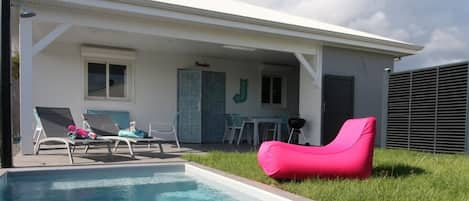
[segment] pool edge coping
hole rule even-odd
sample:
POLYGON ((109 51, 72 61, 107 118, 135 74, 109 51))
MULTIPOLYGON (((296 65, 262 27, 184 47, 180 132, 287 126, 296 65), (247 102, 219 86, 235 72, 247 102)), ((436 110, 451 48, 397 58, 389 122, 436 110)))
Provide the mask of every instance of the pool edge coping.
POLYGON ((186 162, 186 166, 187 165, 202 169, 232 180, 236 181, 249 186, 253 187, 284 198, 294 201, 315 201, 304 197, 275 187, 256 181, 252 180, 239 176, 229 173, 210 167, 205 166, 194 162, 186 162))
POLYGON ((35 171, 52 170, 58 170, 91 169, 95 168, 102 169, 100 168, 132 167, 138 167, 155 166, 176 165, 183 165, 188 162, 186 161, 175 161, 173 162, 169 162, 147 163, 131 163, 109 164, 97 164, 75 165, 53 166, 43 166, 23 167, 5 168, 0 170, 0 177, 2 174, 1 170, 2 171, 6 172, 4 173, 11 172, 35 171))

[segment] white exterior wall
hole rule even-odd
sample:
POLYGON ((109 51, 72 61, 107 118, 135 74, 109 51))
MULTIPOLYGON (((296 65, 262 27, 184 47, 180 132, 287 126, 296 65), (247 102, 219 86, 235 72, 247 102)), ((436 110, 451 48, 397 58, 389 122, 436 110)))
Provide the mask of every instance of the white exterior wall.
POLYGON ((134 80, 134 96, 131 101, 120 101, 86 100, 84 88, 86 80, 84 66, 80 51, 80 45, 74 44, 54 43, 33 58, 33 106, 39 106, 70 107, 75 121, 80 126, 82 121, 81 114, 88 109, 115 110, 126 110, 130 112, 132 119, 137 121, 137 126, 146 130, 149 122, 169 122, 177 110, 177 68, 193 67, 195 61, 202 61, 212 65, 207 70, 213 71, 226 72, 226 112, 250 116, 255 115, 272 115, 286 113, 293 115, 298 114, 298 68, 280 68, 287 76, 287 107, 279 109, 263 108, 260 102, 261 89, 260 82, 262 69, 274 70, 280 67, 270 67, 254 61, 241 61, 193 56, 169 54, 159 52, 141 51, 137 50, 137 57, 133 66, 134 80), (239 91, 239 79, 248 79, 248 98, 245 103, 235 104, 231 98, 239 91), (285 69, 290 69, 288 73, 285 73, 285 69))

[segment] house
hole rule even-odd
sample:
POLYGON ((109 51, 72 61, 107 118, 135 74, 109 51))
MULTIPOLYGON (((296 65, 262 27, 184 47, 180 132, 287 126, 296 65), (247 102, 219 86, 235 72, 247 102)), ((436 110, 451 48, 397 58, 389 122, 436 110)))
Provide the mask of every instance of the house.
POLYGON ((146 128, 151 121, 168 122, 178 110, 178 93, 183 86, 178 85, 178 69, 193 69, 200 71, 224 73, 223 87, 225 113, 235 113, 247 116, 301 116, 307 122, 304 128, 305 142, 316 145, 324 144, 333 137, 344 119, 353 116, 375 116, 381 119, 383 105, 384 69, 393 67, 394 59, 414 54, 421 50, 420 46, 371 34, 282 13, 231 0, 218 1, 202 0, 125 0, 105 1, 95 0, 79 1, 43 0, 17 2, 16 9, 28 9, 37 15, 19 18, 19 31, 13 39, 19 42, 20 64, 20 126, 22 153, 32 154, 34 120, 33 111, 34 106, 61 106, 71 108, 75 120, 79 122, 82 113, 89 109, 120 110, 128 111, 139 127, 146 128), (247 80, 246 93, 240 87, 243 80, 247 80))

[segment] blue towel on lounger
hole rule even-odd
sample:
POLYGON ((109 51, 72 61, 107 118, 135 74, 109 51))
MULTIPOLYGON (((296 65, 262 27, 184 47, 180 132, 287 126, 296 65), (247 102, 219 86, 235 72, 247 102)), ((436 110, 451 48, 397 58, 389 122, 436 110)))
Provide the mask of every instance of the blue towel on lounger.
POLYGON ((120 130, 118 135, 121 137, 138 138, 145 138, 146 136, 145 132, 142 130, 137 130, 134 132, 131 131, 127 129, 123 129, 125 130, 120 130))

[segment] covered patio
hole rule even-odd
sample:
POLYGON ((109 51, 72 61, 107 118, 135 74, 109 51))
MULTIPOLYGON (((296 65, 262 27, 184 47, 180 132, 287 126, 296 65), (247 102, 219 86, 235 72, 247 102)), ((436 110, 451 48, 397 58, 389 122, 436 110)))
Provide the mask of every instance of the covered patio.
MULTIPOLYGON (((72 8, 58 3, 44 3, 38 4, 31 2, 27 5, 38 14, 33 18, 19 18, 19 52, 21 56, 20 66, 20 118, 21 152, 23 156, 18 156, 18 161, 40 161, 29 155, 33 153, 33 132, 36 125, 33 109, 37 106, 70 108, 75 123, 79 125, 83 122, 82 114, 90 110, 128 111, 132 120, 137 122, 137 128, 147 131, 150 123, 171 122, 175 115, 179 113, 178 124, 184 124, 187 113, 181 113, 181 85, 178 71, 182 69, 223 73, 225 76, 223 90, 223 106, 208 112, 224 115, 236 114, 244 117, 281 117, 286 118, 300 115, 310 123, 305 127, 306 143, 319 144, 319 126, 320 114, 314 112, 320 110, 320 104, 311 105, 311 101, 320 103, 320 87, 320 47, 313 41, 302 39, 292 40, 288 37, 262 33, 269 30, 255 30, 245 29, 238 26, 222 26, 178 19, 168 13, 129 5, 114 8, 112 3, 104 3, 100 9, 92 12, 83 12, 80 8, 87 5, 80 2, 71 3, 72 8), (301 109, 302 99, 308 101, 308 107, 301 109), (130 19, 121 12, 137 15, 130 19), (246 89, 240 89, 243 79, 246 83, 246 89), (62 9, 54 9, 57 5, 62 9)), ((211 133, 204 133, 198 135, 208 135, 207 141, 195 141, 178 127, 181 143, 206 143, 215 144, 222 143, 221 134, 213 137, 211 133)), ((225 122, 213 122, 214 128, 224 133, 225 122)), ((284 140, 288 137, 287 128, 278 128, 284 140)), ((37 165, 41 162, 31 162, 37 165)))

